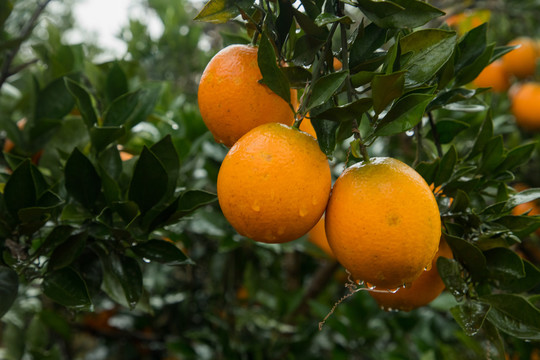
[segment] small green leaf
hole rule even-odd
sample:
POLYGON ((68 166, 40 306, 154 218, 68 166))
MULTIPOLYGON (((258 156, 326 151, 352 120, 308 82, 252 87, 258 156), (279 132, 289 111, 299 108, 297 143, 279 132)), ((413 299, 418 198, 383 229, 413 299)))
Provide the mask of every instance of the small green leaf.
POLYGON ((94 102, 92 97, 89 92, 85 87, 71 79, 65 77, 65 82, 66 86, 69 91, 73 96, 78 107, 82 117, 87 127, 90 128, 99 121, 93 104, 94 102))
POLYGON ((479 332, 483 325, 490 307, 488 304, 473 300, 467 300, 467 301, 457 305, 450 309, 451 312, 454 318, 468 336, 474 336, 479 332))
POLYGON ((44 278, 42 285, 44 294, 54 301, 64 306, 74 308, 80 310, 91 310, 92 306, 92 302, 90 298, 86 284, 78 272, 68 266, 59 270, 47 274, 44 278))
POLYGON ((403 94, 405 77, 405 71, 398 72, 384 75, 376 75, 371 81, 373 104, 373 109, 377 115, 381 113, 393 101, 398 98, 403 94))
POLYGON ((455 259, 464 265, 473 277, 474 278, 480 278, 486 275, 486 260, 482 252, 479 248, 467 241, 458 237, 446 234, 443 236, 451 248, 455 259))
POLYGON ((467 285, 461 275, 462 269, 460 265, 456 260, 443 257, 439 257, 436 262, 438 271, 446 287, 455 298, 460 299, 467 293, 468 289, 467 285))
POLYGON ((179 249, 173 244, 167 241, 161 240, 150 240, 131 248, 134 253, 142 259, 146 259, 168 265, 180 265, 193 264, 193 262, 179 249))
POLYGON ((423 1, 415 0, 396 0, 390 1, 368 0, 358 0, 355 4, 368 18, 382 28, 413 28, 421 26, 425 24, 429 21, 437 17, 444 15, 444 12, 430 5, 423 1))
POLYGON ((30 161, 27 159, 20 164, 13 172, 6 183, 4 189, 4 201, 9 212, 16 218, 18 218, 18 211, 21 209, 31 207, 36 205, 37 195, 33 177, 32 174, 30 161))
POLYGON ((91 161, 79 150, 75 148, 68 159, 65 166, 65 187, 69 194, 87 208, 91 209, 95 207, 97 199, 101 191, 101 180, 91 161))
POLYGON ((441 159, 439 168, 435 177, 434 182, 434 186, 437 187, 442 184, 448 181, 453 174, 458 159, 458 155, 457 150, 453 144, 444 155, 441 159))
POLYGON ((458 50, 454 65, 455 72, 458 73, 464 68, 473 62, 482 55, 486 48, 487 28, 487 22, 474 28, 466 33, 460 40, 457 46, 458 50))
POLYGON ((388 136, 404 132, 411 129, 419 123, 424 115, 425 109, 434 96, 429 94, 420 94, 413 93, 404 96, 395 103, 386 115, 375 127, 375 136, 388 136))
POLYGON ((493 136, 493 123, 492 119, 491 112, 488 112, 485 118, 478 134, 476 137, 476 140, 471 151, 468 156, 469 160, 473 158, 477 155, 481 153, 486 145, 493 136))
POLYGON ((168 176, 168 184, 167 189, 166 196, 172 196, 175 190, 179 174, 180 168, 180 162, 179 157, 173 142, 171 135, 167 135, 157 143, 153 144, 150 148, 152 152, 159 160, 163 165, 167 172, 168 176))
POLYGON ((4 266, 0 266, 0 320, 6 312, 10 309, 17 297, 18 291, 19 282, 17 273, 11 269, 4 266))
POLYGON ((75 104, 74 98, 68 90, 64 78, 58 78, 50 83, 38 93, 35 108, 35 121, 37 122, 41 119, 61 119, 70 112, 75 104))
MULTIPOLYGON (((453 141, 456 136, 463 131, 470 127, 469 123, 462 121, 450 119, 443 119, 437 121, 435 127, 439 136, 439 142, 442 144, 447 144, 453 141)), ((428 134, 432 136, 431 128, 428 134)))
POLYGON ((280 69, 277 63, 277 59, 273 47, 265 33, 262 33, 257 56, 259 68, 263 77, 262 83, 268 86, 271 90, 282 98, 289 104, 291 101, 291 92, 289 83, 287 78, 280 69))
POLYGON ((372 98, 363 98, 350 103, 331 108, 325 110, 318 114, 314 115, 312 113, 312 119, 318 119, 329 120, 337 122, 344 122, 353 120, 361 118, 362 114, 368 111, 372 106, 372 98))
POLYGON ((146 213, 149 210, 155 205, 161 201, 167 190, 168 178, 168 174, 162 163, 159 160, 147 147, 144 147, 135 166, 129 189, 128 199, 135 202, 139 207, 142 214, 146 213))
POLYGON ((317 79, 311 86, 311 91, 307 107, 308 110, 320 105, 324 103, 334 95, 336 91, 340 88, 348 76, 348 71, 341 71, 326 75, 317 79))
POLYGON ((139 265, 135 259, 117 254, 110 254, 110 260, 111 268, 116 278, 121 285, 128 304, 131 309, 135 308, 143 292, 142 273, 139 265))
POLYGON ((486 259, 486 263, 487 269, 490 275, 490 279, 492 279, 504 282, 515 279, 520 279, 526 276, 523 262, 519 256, 514 251, 504 248, 495 248, 484 252, 486 259))
POLYGON ((106 83, 106 89, 105 87, 106 96, 109 102, 113 101, 120 96, 128 92, 128 81, 126 75, 117 61, 116 60, 109 70, 107 74, 106 83))
POLYGON ((453 212, 460 212, 464 211, 468 208, 470 204, 470 200, 469 197, 466 192, 465 192, 461 190, 457 190, 456 194, 453 199, 450 209, 453 212))
POLYGON ((48 270, 53 271, 58 270, 67 266, 71 264, 81 253, 85 245, 88 234, 86 231, 84 231, 77 234, 71 235, 54 249, 50 257, 48 265, 48 270))
POLYGON ((242 0, 238 1, 234 0, 209 0, 194 19, 194 20, 220 24, 231 20, 240 15, 240 9, 246 9, 253 5, 253 1, 242 0))
POLYGON ((496 168, 495 172, 502 172, 508 170, 512 170, 517 167, 527 162, 530 158, 536 147, 536 143, 528 143, 516 147, 512 149, 507 153, 505 158, 503 162, 496 168))
POLYGON ((524 259, 520 259, 523 263, 525 274, 524 278, 519 278, 507 279, 507 281, 498 285, 502 290, 510 291, 516 293, 528 292, 529 291, 540 285, 540 270, 534 264, 524 259))
POLYGON ((94 125, 90 130, 90 134, 92 142, 93 147, 95 148, 97 153, 99 153, 105 149, 108 145, 120 138, 126 133, 124 126, 98 126, 100 127, 94 125))
POLYGON ((336 146, 336 133, 340 125, 340 123, 334 121, 323 119, 312 120, 312 124, 316 132, 317 136, 317 140, 320 148, 327 156, 331 156, 336 146))
POLYGON ((418 163, 418 164, 415 169, 425 180, 428 184, 432 184, 434 182, 435 176, 437 172, 439 167, 440 159, 438 158, 430 162, 425 162, 425 161, 418 163))
POLYGON ((452 54, 454 50, 456 38, 456 33, 452 31, 448 31, 437 29, 424 29, 412 33, 400 39, 402 57, 407 57, 402 63, 402 68, 407 70, 406 79, 406 86, 410 86, 422 84, 433 78, 438 71, 442 68, 452 54))
POLYGON ((491 173, 494 169, 498 167, 505 159, 504 152, 504 141, 501 135, 494 137, 489 141, 485 145, 482 152, 482 158, 481 158, 479 171, 485 174, 491 173))
POLYGON ((115 127, 123 125, 128 129, 130 129, 138 123, 145 120, 153 111, 161 94, 163 84, 157 83, 155 84, 151 84, 135 91, 127 93, 116 98, 108 107, 103 117, 103 126, 110 126, 115 127))
POLYGON ((502 331, 517 338, 527 340, 540 340, 540 310, 532 305, 527 299, 519 295, 507 294, 495 294, 482 296, 481 300, 489 303, 492 307, 488 314, 488 319, 502 331))

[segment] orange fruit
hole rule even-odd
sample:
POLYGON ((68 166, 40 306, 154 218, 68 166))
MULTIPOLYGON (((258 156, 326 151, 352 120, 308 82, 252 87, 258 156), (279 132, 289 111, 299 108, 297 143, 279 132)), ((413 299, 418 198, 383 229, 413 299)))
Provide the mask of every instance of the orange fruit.
POLYGON ((525 37, 521 37, 510 41, 507 45, 512 46, 519 45, 521 46, 506 54, 501 58, 503 66, 507 72, 519 78, 523 78, 535 75, 538 56, 538 48, 536 43, 533 39, 525 37))
POLYGON ((322 153, 316 140, 307 133, 279 123, 268 123, 255 128, 239 139, 229 151, 222 163, 218 174, 217 185, 218 200, 224 215, 233 227, 241 234, 256 241, 268 243, 282 243, 296 239, 307 233, 320 219, 325 209, 329 196, 331 185, 331 176, 330 169, 326 156, 322 153))
POLYGON ((262 78, 258 65, 257 59, 258 47, 247 45, 231 45, 218 52, 210 61, 203 72, 198 89, 198 102, 201 115, 204 122, 214 137, 216 141, 230 147, 244 134, 261 124, 272 122, 280 122, 292 125, 294 114, 288 103, 264 85, 259 82, 262 78))
MULTIPOLYGON (((309 134, 315 138, 316 140, 317 138, 316 132, 312 124, 310 119, 307 117, 302 120, 302 121, 299 128, 300 130, 305 132, 309 134)), ((308 115, 306 116, 309 116, 309 112, 308 115)))
POLYGON ((335 182, 328 204, 325 216, 326 234, 331 248, 337 260, 351 273, 353 280, 359 280, 381 289, 394 289, 413 282, 430 264, 438 248, 441 232, 441 224, 438 206, 434 195, 425 180, 413 169, 401 161, 391 158, 373 158, 368 162, 360 162, 346 169, 335 182))
POLYGON ((333 67, 335 71, 338 71, 342 69, 342 62, 336 57, 334 57, 333 60, 333 67))
POLYGON ((527 82, 518 87, 513 94, 512 100, 511 111, 515 118, 517 125, 528 130, 540 130, 540 83, 534 82, 527 82))
POLYGON ((485 67, 482 71, 473 82, 473 85, 480 88, 486 88, 488 87, 492 89, 492 91, 500 93, 505 91, 509 89, 510 85, 510 78, 503 65, 501 60, 497 60, 485 67))
POLYGON ((445 240, 441 238, 439 249, 432 261, 431 269, 425 271, 407 287, 401 288, 394 293, 388 293, 368 291, 368 292, 384 310, 398 310, 409 311, 428 304, 441 294, 445 287, 444 283, 440 277, 437 269, 436 262, 439 257, 453 258, 452 252, 445 240))
POLYGON ((468 10, 464 12, 455 14, 448 17, 445 21, 448 26, 454 29, 461 35, 462 35, 486 22, 488 22, 491 16, 490 10, 484 9, 477 9, 475 10, 468 10))
POLYGON ((326 253, 329 257, 334 258, 335 257, 328 243, 325 230, 325 220, 323 216, 312 229, 308 232, 308 240, 317 246, 326 253))

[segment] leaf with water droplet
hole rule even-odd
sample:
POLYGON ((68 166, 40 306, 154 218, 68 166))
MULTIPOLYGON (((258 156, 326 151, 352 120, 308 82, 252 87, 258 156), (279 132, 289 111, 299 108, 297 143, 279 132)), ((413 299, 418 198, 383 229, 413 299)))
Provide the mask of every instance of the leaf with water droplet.
POLYGON ((472 300, 470 300, 453 307, 450 310, 453 316, 456 321, 462 328, 468 336, 473 336, 478 333, 485 319, 490 308, 488 304, 472 300))

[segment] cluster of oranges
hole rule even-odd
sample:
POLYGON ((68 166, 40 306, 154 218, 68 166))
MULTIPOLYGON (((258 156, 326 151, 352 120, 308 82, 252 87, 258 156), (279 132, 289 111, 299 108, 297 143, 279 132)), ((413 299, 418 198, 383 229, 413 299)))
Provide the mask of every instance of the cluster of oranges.
MULTIPOLYGON (((426 304, 439 294, 444 286, 432 264, 439 255, 451 256, 446 245, 439 246, 441 238, 441 224, 438 206, 433 192, 421 176, 409 166, 394 158, 373 158, 358 163, 346 169, 332 185, 330 166, 326 156, 320 149, 309 120, 305 119, 300 124, 307 124, 306 132, 293 126, 296 117, 295 104, 289 104, 260 82, 262 76, 258 67, 258 47, 249 45, 231 45, 221 50, 208 64, 201 77, 198 95, 199 108, 203 119, 216 141, 230 148, 220 167, 217 182, 218 199, 223 214, 238 233, 256 241, 266 243, 283 243, 297 239, 311 231, 321 233, 321 246, 348 270, 354 282, 363 282, 383 308, 408 310, 426 304), (415 296, 417 286, 431 294, 415 296), (427 285, 417 285, 418 281, 427 285)), ((292 90, 293 102, 297 92, 292 90)))

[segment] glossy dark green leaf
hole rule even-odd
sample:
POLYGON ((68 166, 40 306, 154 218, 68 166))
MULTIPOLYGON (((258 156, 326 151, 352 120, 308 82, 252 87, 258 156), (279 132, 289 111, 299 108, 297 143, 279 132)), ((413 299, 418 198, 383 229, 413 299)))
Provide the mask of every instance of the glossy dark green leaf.
POLYGON ((482 252, 479 248, 467 241, 458 237, 446 234, 444 234, 444 237, 451 248, 455 259, 457 260, 469 271, 473 278, 480 278, 486 275, 486 259, 482 252))
POLYGON ((337 90, 341 87, 348 76, 348 71, 340 71, 323 76, 319 78, 312 84, 311 89, 310 95, 308 100, 307 109, 311 109, 317 106, 321 105, 331 98, 337 90))
POLYGON ((70 265, 81 253, 86 243, 88 235, 89 234, 85 231, 69 236, 65 241, 56 246, 51 255, 49 260, 48 267, 48 271, 55 271, 70 265))
POLYGON ((12 173, 5 185, 4 192, 4 201, 9 212, 16 218, 18 217, 18 210, 25 208, 35 206, 37 199, 37 195, 33 177, 32 174, 30 161, 27 159, 20 164, 12 173))
POLYGON ((400 72, 374 76, 371 83, 373 103, 373 107, 375 114, 379 114, 396 99, 397 99, 403 94, 405 77, 405 71, 400 72))
POLYGON ((540 198, 540 188, 531 188, 522 191, 511 196, 506 203, 504 209, 505 211, 509 211, 517 205, 533 201, 540 198))
POLYGON ((317 140, 322 151, 328 156, 332 156, 334 150, 336 146, 336 133, 340 125, 340 123, 334 121, 323 119, 319 119, 311 121, 314 128, 317 135, 317 140))
POLYGON ((523 262, 519 256, 513 251, 506 248, 495 248, 484 252, 486 259, 486 265, 491 279, 494 279, 503 282, 509 281, 515 279, 521 279, 526 276, 523 262))
POLYGON ((105 149, 108 145, 120 138, 124 135, 126 131, 124 126, 93 126, 90 130, 90 134, 93 146, 96 150, 99 153, 105 149))
POLYGON ((74 98, 68 90, 64 78, 58 78, 50 83, 38 93, 35 108, 35 121, 37 122, 41 119, 61 119, 70 112, 75 104, 74 98))
POLYGON ((312 119, 317 119, 329 120, 337 122, 341 122, 350 121, 356 119, 360 119, 363 113, 367 112, 372 106, 372 98, 363 98, 350 103, 327 109, 316 115, 312 115, 312 119))
POLYGON ((135 202, 139 207, 140 211, 144 214, 155 205, 161 201, 167 190, 168 178, 168 174, 162 163, 159 160, 148 148, 144 147, 136 164, 129 188, 128 199, 135 202))
POLYGON ((179 174, 180 166, 180 162, 178 154, 175 147, 171 136, 167 135, 157 143, 153 144, 150 148, 152 152, 159 160, 163 165, 167 172, 168 177, 167 194, 166 196, 172 196, 175 190, 179 174))
MULTIPOLYGON (((447 144, 453 141, 456 136, 463 131, 470 127, 469 123, 462 121, 450 119, 444 119, 442 120, 438 120, 435 127, 437 131, 439 138, 439 142, 442 144, 447 144)), ((432 131, 430 130, 429 134, 432 136, 432 131)))
POLYGON ((65 187, 69 194, 84 206, 89 209, 94 208, 97 199, 101 190, 101 180, 91 161, 79 150, 75 148, 67 160, 64 171, 65 173, 65 187))
POLYGON ((131 248, 134 253, 142 259, 145 259, 158 262, 162 264, 171 265, 179 265, 194 264, 180 249, 170 242, 162 240, 150 240, 131 248))
POLYGON ((455 78, 454 86, 461 86, 467 84, 475 79, 480 73, 489 63, 493 53, 494 44, 492 44, 487 46, 481 55, 476 58, 471 62, 465 65, 460 71, 456 73, 455 78))
POLYGON ((468 336, 475 336, 480 330, 485 320, 490 307, 488 304, 473 300, 468 300, 451 308, 450 311, 457 323, 458 323, 468 336))
POLYGON ((407 70, 406 79, 406 86, 422 84, 432 78, 443 66, 454 51, 456 36, 455 32, 436 29, 424 29, 412 33, 400 39, 401 50, 402 56, 409 56, 402 64, 403 68, 407 70))
POLYGON ((540 269, 536 266, 527 260, 521 259, 523 263, 525 274, 524 278, 517 278, 507 279, 504 283, 500 283, 499 286, 502 290, 509 291, 516 293, 521 293, 530 291, 539 285, 540 285, 540 269))
POLYGON ((455 298, 460 299, 468 292, 468 287, 465 281, 462 277, 462 268, 456 260, 443 257, 439 257, 436 262, 438 271, 446 287, 455 298))
POLYGON ((183 212, 187 214, 192 212, 201 207, 212 203, 217 200, 216 194, 201 190, 187 190, 180 196, 177 210, 183 212))
POLYGON ((65 78, 65 83, 67 88, 74 98, 78 108, 85 123, 88 128, 90 128, 99 121, 96 112, 93 99, 89 91, 82 85, 68 78, 65 78))
POLYGON ((437 187, 442 184, 448 181, 453 174, 458 158, 457 149, 452 145, 447 151, 441 159, 439 168, 436 175, 434 181, 434 186, 437 187))
POLYGON ((140 213, 138 206, 135 202, 131 201, 118 201, 120 202, 115 202, 111 204, 111 209, 115 211, 119 214, 126 224, 130 224, 140 213))
POLYGON ((110 259, 111 269, 121 286, 128 304, 131 309, 135 308, 143 292, 142 273, 139 265, 135 259, 117 254, 110 254, 110 259))
POLYGON ((488 314, 488 319, 502 331, 510 335, 520 339, 531 340, 540 340, 540 310, 534 306, 525 298, 519 295, 507 294, 484 295, 481 300, 489 303, 492 307, 488 314))
MULTIPOLYGON (((293 14, 296 21, 300 27, 309 37, 323 41, 325 41, 328 34, 328 31, 326 27, 319 26, 315 23, 314 18, 316 18, 306 14, 293 7, 293 14)), ((312 9, 315 11, 319 12, 319 9, 312 9)))
POLYGON ((253 2, 244 0, 239 1, 233 0, 209 0, 198 14, 194 19, 195 20, 219 24, 224 23, 235 18, 236 16, 240 15, 240 9, 246 9, 253 4, 253 2))
POLYGON ((469 159, 473 158, 482 152, 484 148, 489 141, 493 136, 493 123, 491 113, 489 111, 484 120, 477 136, 475 142, 471 151, 468 156, 469 159))
POLYGON ((293 60, 294 64, 301 66, 308 66, 314 62, 315 57, 320 49, 322 48, 325 43, 325 40, 309 35, 300 36, 295 42, 294 47, 293 60))
POLYGON ((517 167, 527 162, 531 157, 535 149, 536 145, 535 143, 528 143, 516 147, 512 149, 507 153, 505 158, 503 162, 497 167, 496 172, 501 172, 507 170, 512 170, 517 167))
POLYGON ((374 76, 378 74, 377 72, 365 71, 361 71, 351 76, 351 82, 354 87, 359 87, 367 84, 373 80, 374 76))
POLYGON ((277 35, 276 44, 279 54, 282 48, 290 34, 293 23, 293 7, 292 2, 288 1, 282 1, 278 3, 279 5, 279 14, 276 19, 275 23, 275 27, 277 35))
POLYGON ((433 98, 433 95, 427 94, 414 94, 414 93, 405 96, 397 101, 391 108, 382 120, 375 126, 375 135, 380 136, 388 136, 404 132, 411 129, 420 122, 424 114, 426 107, 433 98))
POLYGON ((51 251, 58 246, 68 239, 74 231, 75 229, 74 227, 67 225, 58 225, 49 233, 43 242, 37 250, 41 253, 46 254, 51 251))
POLYGON ((17 297, 18 291, 19 281, 18 276, 16 272, 9 268, 4 266, 0 266, 0 320, 6 312, 10 309, 17 297))
POLYGON ((45 295, 54 301, 64 306, 74 308, 80 310, 91 310, 92 306, 92 302, 90 298, 86 284, 78 272, 68 266, 57 271, 49 273, 44 279, 42 285, 43 291, 45 295))
POLYGON ((105 93, 108 100, 110 102, 114 100, 120 96, 128 92, 128 81, 126 75, 122 69, 118 62, 114 62, 107 74, 106 83, 105 93))
POLYGON ((439 92, 435 98, 429 105, 427 108, 427 111, 435 110, 444 106, 448 104, 462 101, 471 99, 481 91, 477 89, 454 88, 445 90, 439 92))
POLYGON ((134 126, 138 123, 145 120, 152 113, 161 94, 162 89, 162 85, 158 83, 156 84, 152 84, 135 91, 127 93, 115 99, 108 107, 103 117, 103 126, 110 126, 115 127, 123 125, 128 129, 134 126))
POLYGON ((519 45, 514 45, 516 46, 497 46, 493 49, 493 53, 490 62, 492 62, 500 58, 506 54, 519 47, 519 45))
POLYGON ((432 184, 433 183, 439 167, 440 161, 439 157, 433 161, 429 162, 425 162, 425 161, 418 163, 415 169, 425 180, 428 184, 432 184))
POLYGON ((482 152, 482 158, 481 158, 479 171, 487 174, 491 172, 501 164, 505 160, 504 149, 504 143, 503 139, 501 135, 494 137, 489 141, 485 145, 482 152))
POLYGON ((382 28, 413 28, 421 26, 425 24, 429 21, 437 17, 444 15, 444 12, 422 1, 416 0, 400 0, 386 1, 364 0, 360 0, 355 3, 368 18, 382 28))
POLYGON ((306 84, 311 80, 312 76, 311 72, 303 67, 299 66, 287 66, 289 67, 284 67, 280 69, 284 74, 288 80, 292 88, 305 88, 306 84))
POLYGON ((458 73, 465 67, 473 62, 482 55, 486 48, 487 28, 487 22, 474 28, 466 33, 459 41, 457 47, 458 50, 454 65, 455 72, 458 73))
POLYGON ((262 83, 266 85, 275 93, 289 103, 291 102, 291 92, 289 83, 287 78, 280 69, 277 63, 277 59, 274 50, 274 48, 270 42, 266 34, 262 33, 257 56, 259 68, 263 77, 262 83))

